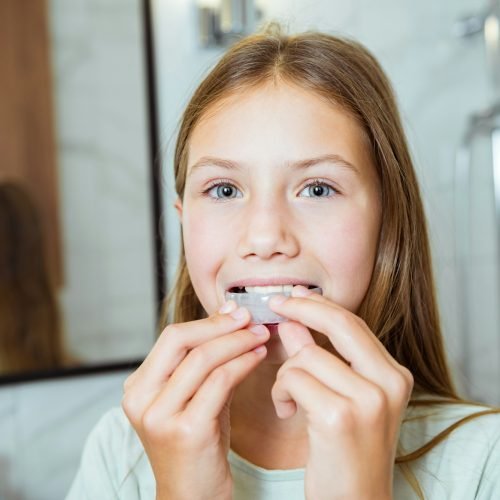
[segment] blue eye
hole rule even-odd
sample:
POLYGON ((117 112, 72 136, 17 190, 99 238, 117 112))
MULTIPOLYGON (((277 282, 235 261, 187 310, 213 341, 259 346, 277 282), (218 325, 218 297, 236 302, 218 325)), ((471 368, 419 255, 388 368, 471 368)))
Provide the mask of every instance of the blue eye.
POLYGON ((207 189, 203 193, 217 200, 224 200, 236 198, 237 188, 232 184, 224 181, 219 181, 214 183, 207 189), (215 195, 211 194, 215 190, 215 195))
POLYGON ((314 181, 306 185, 303 191, 306 191, 310 194, 306 194, 305 197, 318 198, 322 197, 325 198, 331 196, 332 194, 339 193, 334 188, 327 184, 323 182, 318 181, 314 181))
MULTIPOLYGON (((201 193, 217 201, 223 201, 242 197, 241 192, 230 182, 224 180, 220 180, 214 182, 206 189, 201 193)), ((302 196, 313 198, 327 198, 331 197, 335 194, 340 194, 337 190, 325 182, 318 180, 314 180, 306 185, 300 193, 307 192, 302 196)))

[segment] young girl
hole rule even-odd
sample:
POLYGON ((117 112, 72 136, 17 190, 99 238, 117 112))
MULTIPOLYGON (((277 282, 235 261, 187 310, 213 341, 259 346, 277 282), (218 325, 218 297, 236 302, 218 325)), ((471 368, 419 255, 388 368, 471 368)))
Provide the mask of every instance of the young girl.
POLYGON ((477 407, 457 396, 447 366, 436 303, 426 225, 417 182, 390 84, 374 57, 358 43, 313 31, 289 37, 273 24, 265 31, 242 40, 229 50, 196 90, 183 116, 175 153, 176 205, 182 226, 183 246, 175 286, 167 302, 164 317, 173 303, 173 317, 142 365, 125 381, 122 407, 107 412, 90 435, 68 499, 167 499, 171 500, 258 499, 445 499, 500 498, 500 410, 477 407), (253 323, 249 310, 225 301, 225 293, 238 287, 258 287, 293 285, 292 297, 273 297, 268 307, 289 321, 267 326, 253 323), (321 287, 322 295, 309 290, 311 286, 321 287))

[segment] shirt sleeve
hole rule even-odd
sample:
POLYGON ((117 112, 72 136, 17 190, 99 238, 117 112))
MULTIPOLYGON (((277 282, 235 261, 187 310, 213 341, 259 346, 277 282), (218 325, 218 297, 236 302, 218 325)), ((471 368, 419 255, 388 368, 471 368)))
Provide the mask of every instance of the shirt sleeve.
POLYGON ((116 425, 116 409, 112 409, 101 417, 86 439, 78 471, 66 496, 66 500, 73 500, 118 499, 118 472, 115 465, 117 443, 120 439, 120 427, 116 425))

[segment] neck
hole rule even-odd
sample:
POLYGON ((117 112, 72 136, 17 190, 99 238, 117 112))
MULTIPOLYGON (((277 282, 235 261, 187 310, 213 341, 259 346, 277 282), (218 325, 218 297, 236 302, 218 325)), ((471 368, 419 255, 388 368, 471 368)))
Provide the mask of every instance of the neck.
POLYGON ((270 470, 277 469, 289 469, 304 468, 307 461, 308 449, 307 429, 304 416, 299 409, 294 416, 284 420, 277 417, 271 397, 271 389, 276 379, 276 375, 279 365, 262 364, 236 388, 231 404, 231 449, 239 455, 253 464, 270 470))
POLYGON ((280 440, 285 438, 289 440, 302 440, 307 437, 306 433, 305 416, 299 408, 294 416, 284 420, 277 416, 271 396, 271 391, 276 379, 276 375, 280 365, 268 364, 263 362, 254 372, 241 382, 235 390, 231 404, 231 429, 236 431, 244 429, 250 435, 258 435, 270 439, 280 440))

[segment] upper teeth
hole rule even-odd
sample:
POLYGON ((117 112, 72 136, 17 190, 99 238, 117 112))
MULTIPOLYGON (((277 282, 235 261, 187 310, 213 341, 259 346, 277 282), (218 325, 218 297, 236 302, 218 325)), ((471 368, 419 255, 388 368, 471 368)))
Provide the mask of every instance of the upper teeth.
POLYGON ((294 285, 275 285, 271 286, 245 286, 245 291, 249 293, 291 293, 294 285))

